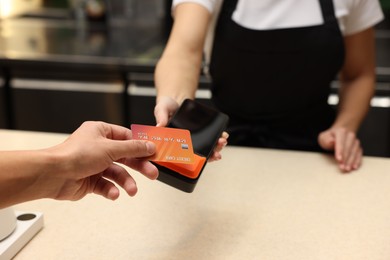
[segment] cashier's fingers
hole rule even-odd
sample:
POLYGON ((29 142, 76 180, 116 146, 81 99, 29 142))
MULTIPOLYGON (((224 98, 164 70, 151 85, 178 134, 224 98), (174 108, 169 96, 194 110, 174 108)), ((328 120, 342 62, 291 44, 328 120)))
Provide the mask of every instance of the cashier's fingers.
POLYGON ((331 128, 319 134, 318 141, 320 146, 324 149, 329 151, 334 150, 335 158, 340 164, 344 159, 345 153, 345 147, 344 143, 345 143, 346 130, 343 128, 331 128))
POLYGON ((339 164, 339 167, 342 171, 347 172, 358 169, 360 166, 362 158, 362 153, 363 155, 362 148, 360 142, 355 133, 344 128, 338 128, 334 130, 335 140, 335 157, 339 164))
POLYGON ((154 112, 154 113, 156 121, 156 126, 161 127, 165 127, 168 123, 169 118, 169 114, 168 111, 158 109, 157 105, 154 111, 154 112))
POLYGON ((352 150, 351 148, 351 153, 346 161, 344 168, 344 171, 348 172, 354 170, 358 169, 360 166, 362 161, 363 151, 361 147, 360 148, 360 143, 357 139, 356 143, 355 141, 352 150))
POLYGON ((211 162, 220 160, 222 157, 221 153, 222 149, 226 146, 228 142, 227 143, 228 134, 225 132, 224 131, 222 135, 219 139, 212 155, 209 159, 208 161, 211 162))
POLYGON ((336 160, 340 163, 344 163, 346 160, 347 155, 350 153, 352 136, 348 134, 347 130, 344 128, 338 128, 334 130, 335 140, 335 156, 336 160))
POLYGON ((363 154, 359 139, 354 138, 354 135, 348 135, 345 140, 344 158, 342 162, 340 162, 340 169, 344 171, 345 172, 350 172, 350 171, 358 169, 360 166, 362 158, 362 154, 363 154))
POLYGON ((318 138, 318 142, 321 147, 325 150, 327 150, 329 151, 334 149, 335 147, 335 137, 332 131, 328 130, 319 134, 318 138))
POLYGON ((355 132, 349 131, 342 127, 338 128, 332 128, 320 133, 318 140, 321 147, 326 150, 334 150, 334 154, 335 158, 338 163, 340 169, 344 172, 349 172, 357 169, 360 167, 362 159, 362 149, 359 141, 356 137, 355 132))
POLYGON ((222 159, 222 156, 220 152, 215 152, 215 150, 208 160, 208 162, 212 162, 217 161, 222 159))
POLYGON ((154 109, 154 114, 156 121, 156 126, 160 126, 163 127, 167 125, 170 118, 178 108, 180 106, 179 105, 173 98, 164 96, 162 97, 158 97, 157 100, 156 105, 154 109))

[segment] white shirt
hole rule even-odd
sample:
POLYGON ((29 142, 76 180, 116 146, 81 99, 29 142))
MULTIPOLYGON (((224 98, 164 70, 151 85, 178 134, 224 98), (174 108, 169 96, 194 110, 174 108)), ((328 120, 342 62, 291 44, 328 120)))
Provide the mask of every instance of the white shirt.
MULTIPOLYGON (((238 0, 237 6, 232 17, 236 23, 246 28, 257 30, 264 30, 301 27, 319 25, 323 23, 323 19, 319 0, 238 0)), ((364 30, 375 25, 384 18, 380 5, 379 0, 333 0, 337 19, 343 35, 350 35, 364 30)), ((173 8, 180 3, 187 2, 197 3, 203 6, 214 14, 218 13, 220 7, 223 0, 173 0, 173 8)))

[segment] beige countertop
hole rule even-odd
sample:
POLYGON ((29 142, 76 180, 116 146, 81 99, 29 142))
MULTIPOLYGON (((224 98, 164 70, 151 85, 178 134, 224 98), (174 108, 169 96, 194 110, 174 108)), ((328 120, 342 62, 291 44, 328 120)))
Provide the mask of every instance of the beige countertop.
MULTIPOLYGON (((299 260, 327 259, 371 259, 390 259, 390 159, 366 157, 361 169, 351 174, 343 174, 339 172, 332 158, 321 154, 275 150, 228 147, 223 151, 223 160, 207 165, 193 193, 187 194, 157 181, 151 181, 132 171, 139 187, 139 193, 132 198, 124 194, 114 203, 93 194, 78 202, 43 200, 24 203, 13 207, 17 210, 43 211, 45 226, 14 259, 210 259, 295 259, 299 260)), ((0 130, 0 150, 41 148, 56 144, 65 139, 67 135, 0 130)))

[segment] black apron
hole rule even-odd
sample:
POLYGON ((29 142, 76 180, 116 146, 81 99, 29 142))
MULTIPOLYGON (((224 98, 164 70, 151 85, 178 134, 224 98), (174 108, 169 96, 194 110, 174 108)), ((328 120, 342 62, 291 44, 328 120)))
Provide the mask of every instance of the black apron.
POLYGON ((330 92, 330 82, 334 80, 344 61, 344 43, 335 14, 332 0, 319 0, 324 20, 323 25, 295 28, 264 30, 254 30, 242 27, 232 20, 232 14, 237 4, 237 0, 224 0, 216 28, 210 66, 210 72, 213 82, 212 86, 213 100, 218 108, 230 116, 230 123, 227 130, 230 136, 228 141, 231 145, 317 151, 322 151, 317 141, 318 133, 330 127, 335 118, 335 111, 327 103, 330 92))

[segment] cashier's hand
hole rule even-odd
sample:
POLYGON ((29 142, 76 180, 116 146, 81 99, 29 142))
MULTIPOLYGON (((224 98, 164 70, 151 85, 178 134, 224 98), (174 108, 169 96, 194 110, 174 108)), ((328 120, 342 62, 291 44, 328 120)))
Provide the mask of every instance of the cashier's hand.
POLYGON ((45 177, 54 199, 67 200, 79 200, 89 193, 94 193, 102 196, 108 199, 114 200, 119 197, 119 190, 114 183, 120 186, 131 196, 135 195, 137 191, 137 187, 135 181, 124 168, 114 162, 120 163, 138 171, 150 179, 156 179, 158 175, 158 171, 156 167, 142 157, 150 156, 155 153, 155 146, 152 142, 133 140, 131 130, 123 127, 102 122, 85 122, 66 140, 61 144, 48 149, 54 156, 54 158, 59 159, 56 163, 60 170, 45 177))
POLYGON ((362 162, 363 151, 360 142, 357 138, 355 133, 344 128, 340 127, 338 128, 334 127, 327 130, 321 133, 318 138, 319 145, 324 149, 329 151, 334 150, 335 158, 339 165, 339 168, 344 172, 349 172, 355 170, 359 168, 362 162))
MULTIPOLYGON (((179 107, 179 105, 173 98, 165 96, 161 97, 158 97, 154 111, 154 113, 156 120, 156 126, 165 127, 172 116, 176 111, 179 107)), ((223 133, 221 137, 220 137, 212 155, 211 156, 208 161, 210 162, 219 160, 222 158, 221 153, 222 149, 227 145, 228 133, 224 132, 223 133)))
POLYGON ((161 97, 157 97, 156 105, 154 109, 154 114, 156 121, 156 126, 161 127, 165 127, 172 116, 176 111, 179 107, 179 105, 173 98, 165 96, 161 97))

